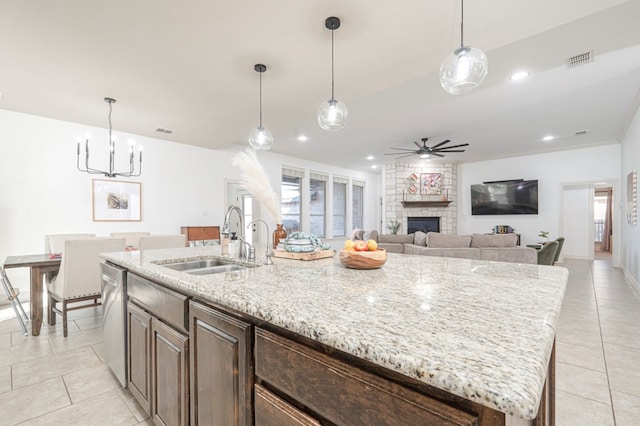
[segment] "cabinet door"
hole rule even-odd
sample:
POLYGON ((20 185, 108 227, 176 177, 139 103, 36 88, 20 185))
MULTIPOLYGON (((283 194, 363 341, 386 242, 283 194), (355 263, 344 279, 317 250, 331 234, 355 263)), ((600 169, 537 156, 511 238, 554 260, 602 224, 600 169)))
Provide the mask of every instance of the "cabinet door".
POLYGON ((252 402, 253 372, 251 358, 251 325, 202 304, 191 301, 190 306, 190 339, 191 419, 192 424, 205 426, 243 426, 252 424, 252 402))
POLYGON ((127 317, 128 360, 129 376, 128 388, 145 411, 150 415, 150 397, 151 392, 150 373, 151 351, 150 345, 151 333, 151 315, 147 313, 135 305, 129 302, 127 306, 128 310, 127 317))
POLYGON ((189 415, 189 400, 188 389, 189 383, 188 370, 188 337, 179 333, 153 316, 152 321, 152 328, 151 351, 152 355, 151 372, 152 393, 151 402, 151 417, 156 425, 188 425, 189 415))
POLYGON ((299 410, 258 384, 255 384, 255 426, 321 426, 321 423, 299 410))

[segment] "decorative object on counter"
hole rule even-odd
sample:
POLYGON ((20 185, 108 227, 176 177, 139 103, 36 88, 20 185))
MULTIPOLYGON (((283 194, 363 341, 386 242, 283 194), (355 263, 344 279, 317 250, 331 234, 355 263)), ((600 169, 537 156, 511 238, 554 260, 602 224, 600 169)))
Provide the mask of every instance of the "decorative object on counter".
POLYGON ((281 242, 279 249, 283 249, 284 251, 296 253, 305 253, 320 250, 326 250, 331 249, 329 245, 323 243, 317 236, 298 231, 293 233, 287 238, 281 242))
POLYGON ((387 221, 387 228, 391 233, 392 234, 397 234, 402 224, 400 221, 394 219, 387 221))
POLYGON ((340 261, 345 267, 353 269, 374 269, 382 267, 387 259, 387 253, 385 249, 378 248, 378 249, 371 251, 359 251, 347 249, 341 249, 339 256, 340 261))
POLYGON ((276 228, 273 233, 273 249, 277 248, 280 241, 285 239, 287 237, 287 233, 283 226, 283 224, 276 224, 276 228))
POLYGON ((346 105, 342 102, 336 100, 334 96, 334 31, 340 27, 341 20, 336 17, 328 17, 325 21, 325 27, 331 31, 331 99, 321 104, 318 110, 317 120, 319 125, 323 130, 332 131, 341 130, 347 124, 348 118, 348 111, 346 105))
POLYGON ((289 252, 282 250, 276 250, 273 252, 273 256, 278 258, 282 258, 298 260, 307 261, 333 257, 336 251, 333 249, 326 250, 318 250, 306 253, 297 253, 289 252))
POLYGON ((261 64, 255 64, 254 69, 259 73, 260 79, 259 113, 260 119, 258 128, 253 128, 249 135, 248 140, 251 147, 255 150, 268 150, 272 147, 274 138, 269 130, 263 126, 262 121, 262 75, 267 69, 265 65, 261 64))
POLYGON ((251 193, 260 204, 272 217, 276 223, 282 223, 279 198, 271 186, 269 177, 260 163, 254 150, 248 148, 234 156, 231 161, 233 165, 240 168, 240 186, 244 189, 251 193))
POLYGON ((139 147, 139 169, 137 173, 134 173, 135 168, 134 161, 134 153, 133 142, 129 140, 129 170, 125 172, 114 172, 115 146, 116 141, 112 134, 111 113, 112 115, 112 105, 117 100, 107 97, 103 100, 109 104, 109 112, 108 116, 109 130, 109 135, 108 139, 109 145, 109 170, 105 171, 94 169, 89 167, 89 140, 90 138, 88 134, 85 137, 85 162, 84 169, 80 169, 80 141, 77 142, 77 170, 91 174, 102 174, 106 177, 112 178, 117 176, 128 177, 136 177, 141 175, 142 151, 142 147, 139 147))
POLYGON ((464 16, 464 2, 461 0, 461 17, 460 30, 461 34, 460 47, 446 57, 441 65, 439 73, 441 86, 447 92, 454 95, 465 94, 471 91, 480 85, 485 78, 488 72, 488 60, 486 55, 481 49, 469 46, 464 46, 463 30, 464 16))
POLYGON ((92 182, 92 218, 94 222, 105 221, 141 221, 141 183, 137 182, 114 181, 94 179, 92 182))

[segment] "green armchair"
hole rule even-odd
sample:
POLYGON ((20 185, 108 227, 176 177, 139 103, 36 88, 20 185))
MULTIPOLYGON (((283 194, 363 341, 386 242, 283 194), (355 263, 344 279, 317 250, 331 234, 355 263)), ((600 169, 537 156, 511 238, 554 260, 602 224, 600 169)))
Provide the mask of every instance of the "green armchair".
POLYGON ((539 249, 537 253, 538 257, 538 265, 553 265, 556 254, 558 250, 559 242, 557 241, 552 241, 545 244, 539 249))
POLYGON ((557 263, 563 246, 565 239, 564 237, 558 237, 555 241, 559 242, 558 243, 558 245, 554 259, 552 264, 553 264, 557 263))

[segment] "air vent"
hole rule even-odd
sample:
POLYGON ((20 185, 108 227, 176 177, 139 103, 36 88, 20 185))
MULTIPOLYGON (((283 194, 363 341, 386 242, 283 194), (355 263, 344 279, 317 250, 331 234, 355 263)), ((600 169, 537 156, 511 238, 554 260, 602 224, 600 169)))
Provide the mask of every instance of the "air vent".
POLYGON ((174 130, 170 129, 162 128, 156 128, 155 131, 158 132, 167 134, 171 134, 174 133, 174 130))
POLYGON ((569 68, 571 68, 586 64, 587 63, 593 62, 594 58, 593 51, 589 51, 589 52, 582 53, 569 58, 568 60, 568 64, 569 68))
POLYGON ((583 130, 579 131, 576 131, 575 134, 576 136, 580 136, 585 135, 588 133, 588 130, 583 130))

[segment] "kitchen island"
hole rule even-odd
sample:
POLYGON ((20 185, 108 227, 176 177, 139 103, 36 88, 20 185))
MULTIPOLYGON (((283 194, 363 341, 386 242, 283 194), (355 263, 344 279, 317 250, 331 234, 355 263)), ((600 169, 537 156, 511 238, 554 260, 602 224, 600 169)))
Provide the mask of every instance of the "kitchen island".
MULTIPOLYGON (((267 348, 273 333, 293 340, 291 347, 297 353, 308 347, 358 369, 386 380, 385 384, 373 384, 393 394, 397 386, 429 396, 437 404, 443 403, 473 414, 475 421, 448 424, 535 424, 528 421, 537 418, 539 424, 553 424, 553 413, 543 401, 553 395, 553 386, 545 391, 548 372, 553 370, 554 339, 568 275, 565 268, 461 259, 390 254, 384 267, 373 270, 351 270, 341 265, 337 257, 306 262, 286 259, 274 259, 274 263, 220 274, 199 276, 169 269, 161 264, 188 259, 219 257, 219 247, 206 247, 103 254, 106 260, 125 268, 131 273, 245 321, 248 327, 255 327, 255 334, 247 340, 247 345, 267 348)), ((292 398, 286 385, 274 385, 278 377, 263 379, 271 370, 261 367, 262 357, 249 346, 247 362, 255 362, 256 405, 261 400, 262 384, 302 412, 318 398, 311 395, 309 403, 292 398)), ((328 414, 318 413, 322 419, 340 423, 328 414)), ((297 366, 295 357, 287 357, 289 362, 297 366)), ((328 364, 331 360, 322 358, 319 365, 328 364)), ((321 409, 312 407, 312 414, 321 409)))

